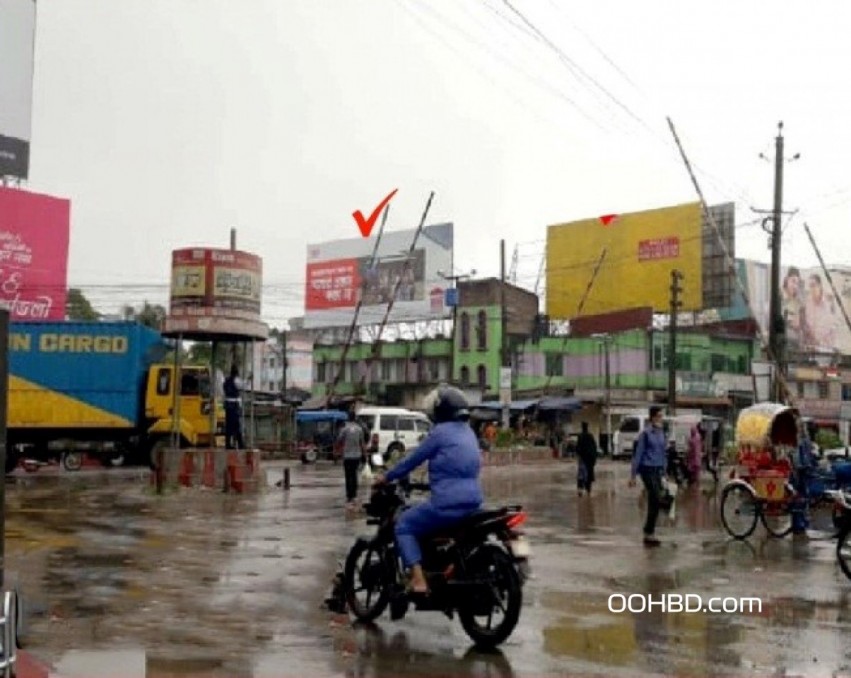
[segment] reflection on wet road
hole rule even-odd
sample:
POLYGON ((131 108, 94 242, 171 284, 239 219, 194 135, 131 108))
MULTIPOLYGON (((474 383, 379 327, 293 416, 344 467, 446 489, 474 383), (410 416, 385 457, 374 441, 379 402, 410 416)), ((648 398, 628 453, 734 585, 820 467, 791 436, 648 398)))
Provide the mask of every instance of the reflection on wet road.
POLYGON ((760 528, 748 543, 728 541, 719 525, 717 500, 710 487, 681 494, 675 524, 661 523, 662 547, 646 551, 640 543, 641 503, 638 490, 626 488, 627 466, 604 462, 593 499, 576 497, 573 465, 487 469, 484 483, 489 502, 522 502, 531 514, 526 530, 533 544, 533 579, 527 584, 520 626, 499 653, 485 654, 472 650, 459 624, 437 613, 410 614, 403 622, 391 623, 385 614, 373 627, 357 626, 320 608, 338 564, 356 535, 369 531, 362 517, 344 513, 341 469, 329 466, 296 470, 289 493, 272 486, 281 469, 271 470, 269 490, 254 498, 197 490, 156 497, 132 471, 21 478, 7 485, 7 581, 17 581, 29 604, 29 648, 66 676, 166 676, 386 676, 390 675, 535 676, 569 673, 627 675, 654 673, 672 675, 827 675, 851 671, 851 650, 845 641, 851 628, 851 586, 834 563, 834 541, 767 540, 760 528), (614 613, 608 609, 610 595, 694 593, 703 597, 760 597, 763 609, 730 614, 650 611, 614 613))

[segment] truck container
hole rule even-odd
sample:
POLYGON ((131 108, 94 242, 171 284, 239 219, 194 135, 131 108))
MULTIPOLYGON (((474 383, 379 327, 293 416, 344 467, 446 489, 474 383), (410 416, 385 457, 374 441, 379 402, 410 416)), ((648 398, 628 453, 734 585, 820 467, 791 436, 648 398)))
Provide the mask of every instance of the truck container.
POLYGON ((9 384, 7 422, 7 471, 15 466, 21 455, 40 460, 55 456, 55 449, 75 449, 98 450, 115 464, 128 456, 147 462, 153 445, 166 444, 173 430, 179 429, 182 443, 186 445, 209 444, 211 427, 221 428, 221 413, 211 420, 212 392, 209 369, 195 366, 182 367, 178 407, 179 425, 175 426, 174 366, 162 363, 168 348, 159 332, 133 322, 28 322, 9 324, 9 384))

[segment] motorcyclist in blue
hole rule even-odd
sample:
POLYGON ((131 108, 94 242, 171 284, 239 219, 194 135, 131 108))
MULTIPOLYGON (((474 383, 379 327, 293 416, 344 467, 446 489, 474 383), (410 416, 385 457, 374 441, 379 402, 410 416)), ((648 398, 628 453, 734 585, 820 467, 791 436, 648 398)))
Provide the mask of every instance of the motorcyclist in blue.
POLYGON ((469 424, 469 405, 463 393, 454 387, 443 386, 430 394, 428 410, 435 425, 429 434, 412 454, 402 460, 385 475, 375 476, 374 485, 401 479, 423 463, 427 461, 431 495, 429 500, 404 511, 397 522, 395 530, 396 539, 404 565, 410 570, 410 589, 413 593, 424 594, 428 592, 428 584, 421 565, 422 555, 418 538, 452 525, 482 507, 483 496, 479 478, 481 467, 481 454, 478 441, 469 424))

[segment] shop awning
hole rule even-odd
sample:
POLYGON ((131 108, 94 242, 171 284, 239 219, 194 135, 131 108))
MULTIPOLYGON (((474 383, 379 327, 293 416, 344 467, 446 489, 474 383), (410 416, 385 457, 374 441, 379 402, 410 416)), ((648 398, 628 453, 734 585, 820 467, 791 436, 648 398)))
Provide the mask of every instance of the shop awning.
POLYGON ((583 407, 579 399, 572 397, 557 397, 553 396, 543 398, 538 402, 538 410, 559 411, 564 411, 571 412, 579 410, 583 407))
MULTIPOLYGON (((538 399, 534 399, 530 400, 518 400, 511 403, 509 407, 510 411, 518 412, 527 410, 537 405, 541 401, 538 399)), ((499 401, 487 401, 472 406, 471 409, 475 409, 496 410, 501 411, 503 407, 499 401)))

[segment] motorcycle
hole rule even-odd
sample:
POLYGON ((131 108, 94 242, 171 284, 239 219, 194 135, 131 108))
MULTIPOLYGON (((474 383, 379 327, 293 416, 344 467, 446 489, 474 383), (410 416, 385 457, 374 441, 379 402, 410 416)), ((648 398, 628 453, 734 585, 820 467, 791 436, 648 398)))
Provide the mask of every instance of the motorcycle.
MULTIPOLYGON (((360 622, 371 622, 378 618, 389 605, 392 621, 401 620, 412 605, 416 611, 441 611, 452 620, 456 612, 467 635, 481 648, 495 648, 509 637, 519 620, 523 597, 522 590, 529 573, 530 546, 519 529, 527 517, 521 506, 508 506, 475 512, 452 527, 422 540, 423 566, 429 586, 428 595, 411 593, 406 590, 405 572, 396 546, 394 529, 397 518, 409 506, 408 499, 412 491, 429 491, 429 484, 398 481, 375 487, 369 502, 364 507, 368 516, 367 524, 377 526, 375 536, 359 538, 348 553, 342 576, 346 606, 360 622)), ((377 466, 384 464, 378 455, 372 461, 377 466)))
POLYGON ((677 485, 677 487, 681 487, 687 483, 690 476, 684 455, 679 452, 673 440, 668 443, 666 452, 667 460, 666 473, 667 477, 677 485))

